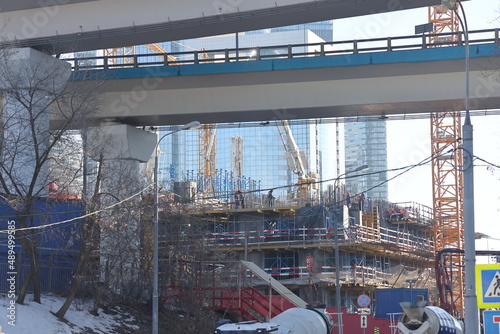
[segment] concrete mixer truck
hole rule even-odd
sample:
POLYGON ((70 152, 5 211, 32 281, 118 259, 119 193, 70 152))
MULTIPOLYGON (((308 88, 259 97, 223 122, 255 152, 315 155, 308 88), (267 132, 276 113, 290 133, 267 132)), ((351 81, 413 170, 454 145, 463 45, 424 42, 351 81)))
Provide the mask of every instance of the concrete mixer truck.
POLYGON ((265 334, 269 333, 276 334, 330 334, 333 323, 331 317, 326 313, 324 309, 316 308, 291 308, 270 319, 269 322, 261 322, 251 321, 235 323, 226 323, 219 326, 215 329, 215 334, 265 334))
POLYGON ((463 334, 463 324, 456 319, 447 312, 439 307, 427 306, 425 301, 419 302, 402 302, 400 304, 404 312, 401 316, 398 322, 398 329, 404 334, 463 334))

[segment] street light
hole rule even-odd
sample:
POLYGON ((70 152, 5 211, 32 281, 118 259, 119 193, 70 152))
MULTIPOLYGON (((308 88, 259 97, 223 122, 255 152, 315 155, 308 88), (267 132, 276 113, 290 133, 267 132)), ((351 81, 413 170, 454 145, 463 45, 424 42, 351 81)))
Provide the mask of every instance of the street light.
POLYGON ((159 144, 164 138, 183 130, 197 129, 202 126, 199 121, 194 121, 182 126, 178 129, 163 135, 157 142, 155 150, 154 180, 154 218, 153 225, 154 223, 153 240, 153 262, 154 271, 153 276, 152 313, 152 334, 158 334, 158 286, 159 278, 158 249, 158 236, 159 232, 158 223, 159 212, 158 207, 158 188, 159 150, 159 144))
POLYGON ((462 146, 463 150, 463 177, 464 199, 464 233, 465 279, 465 299, 464 303, 465 309, 465 332, 469 334, 478 333, 479 326, 476 291, 475 288, 475 252, 474 217, 474 186, 473 163, 473 128, 471 123, 469 107, 469 36, 467 21, 464 9, 461 3, 454 0, 442 0, 442 5, 451 10, 455 11, 464 32, 465 46, 465 120, 462 128, 463 142, 462 146), (457 10, 459 6, 464 20, 459 17, 457 10))
MULTIPOLYGON (((334 237, 335 259, 336 275, 335 280, 336 278, 336 308, 338 316, 338 334, 342 334, 343 330, 343 326, 341 320, 341 308, 340 285, 339 269, 340 267, 339 255, 338 234, 338 227, 337 221, 338 220, 334 219, 335 232, 334 237)), ((336 210, 337 202, 337 184, 340 179, 352 173, 367 169, 369 165, 362 165, 353 170, 340 175, 335 179, 334 186, 334 211, 336 210)))

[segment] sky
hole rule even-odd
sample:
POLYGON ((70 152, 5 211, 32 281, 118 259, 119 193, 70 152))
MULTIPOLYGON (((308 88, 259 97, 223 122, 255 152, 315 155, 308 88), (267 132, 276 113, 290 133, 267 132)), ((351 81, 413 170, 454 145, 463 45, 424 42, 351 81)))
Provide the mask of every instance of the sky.
MULTIPOLYGON (((421 8, 334 21, 334 40, 342 40, 411 35, 415 33, 415 26, 428 22, 428 8, 421 8)), ((487 170, 484 163, 477 161, 474 173, 475 201, 475 230, 493 238, 476 240, 476 250, 500 250, 500 169, 487 170)), ((389 169, 414 164, 431 155, 430 138, 430 119, 426 119, 399 121, 391 121, 387 122, 388 165, 389 169)), ((432 207, 432 178, 430 166, 421 166, 389 183, 389 201, 394 202, 412 201, 427 205, 432 207)), ((495 164, 500 166, 500 116, 480 116, 471 118, 474 131, 474 155, 495 164)), ((471 0, 463 2, 469 31, 500 27, 500 0, 471 0)), ((478 263, 487 263, 487 258, 478 258, 478 263)), ((464 82, 464 97, 465 95, 465 80, 464 82)))

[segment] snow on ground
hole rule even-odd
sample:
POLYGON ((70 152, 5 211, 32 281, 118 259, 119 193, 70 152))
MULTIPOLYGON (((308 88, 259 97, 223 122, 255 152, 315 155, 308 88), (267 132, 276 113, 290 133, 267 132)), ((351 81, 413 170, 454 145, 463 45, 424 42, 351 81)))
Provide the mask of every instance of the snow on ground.
POLYGON ((115 326, 124 325, 133 329, 138 327, 134 323, 135 319, 128 314, 120 312, 119 308, 117 314, 107 314, 100 310, 97 317, 88 312, 91 308, 90 304, 75 300, 66 314, 65 321, 58 320, 51 312, 57 312, 60 307, 64 302, 64 298, 52 295, 46 295, 42 296, 42 305, 32 301, 32 295, 26 298, 27 302, 23 305, 15 304, 15 310, 13 311, 9 299, 4 295, 0 295, 0 334, 25 334, 29 333, 46 334, 75 334, 82 333, 113 334, 121 334, 113 329, 115 326))

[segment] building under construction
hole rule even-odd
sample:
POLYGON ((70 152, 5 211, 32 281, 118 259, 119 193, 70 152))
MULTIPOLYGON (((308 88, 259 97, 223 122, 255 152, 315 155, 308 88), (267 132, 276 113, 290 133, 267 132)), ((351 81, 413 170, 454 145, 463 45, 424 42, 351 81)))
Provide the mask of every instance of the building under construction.
MULTIPOLYGON (((452 248, 463 249, 461 176, 454 166, 461 165, 459 146, 460 114, 435 113, 431 117, 431 127, 434 209, 414 203, 392 203, 370 200, 369 193, 366 199, 352 202, 324 194, 326 186, 334 193, 346 193, 346 189, 332 182, 322 184, 318 180, 333 180, 329 173, 338 181, 344 167, 351 170, 366 162, 358 151, 352 154, 352 165, 341 159, 344 154, 342 145, 343 129, 339 124, 324 124, 318 122, 290 125, 288 121, 262 122, 253 127, 250 144, 242 136, 249 128, 238 128, 238 136, 218 134, 215 127, 207 126, 200 132, 199 139, 190 151, 197 152, 198 160, 185 166, 199 166, 183 179, 191 181, 190 185, 182 188, 187 202, 197 199, 198 206, 191 204, 186 224, 166 224, 162 239, 164 268, 174 268, 175 276, 169 275, 163 284, 175 291, 188 280, 194 280, 206 305, 214 309, 234 312, 241 319, 269 318, 290 305, 300 306, 290 295, 295 295, 305 302, 322 304, 346 315, 368 312, 384 318, 397 309, 383 308, 377 291, 401 288, 418 291, 426 290, 429 294, 414 297, 437 303, 436 291, 442 301, 448 300, 446 309, 458 317, 463 313, 463 259, 441 251, 452 248), (269 187, 277 187, 281 193, 273 200, 268 200, 265 194, 269 187), (224 168, 217 170, 216 153, 226 158, 224 168), (367 296, 372 302, 364 306, 359 303, 359 296, 367 296), (262 175, 251 175, 260 181, 243 177, 258 170, 262 175), (218 144, 231 150, 220 154, 218 144), (235 194, 241 191, 244 199, 238 199, 235 194), (457 154, 445 154, 452 147, 457 154), (441 255, 441 260, 435 261, 436 254, 441 255), (265 162, 268 155, 272 163, 265 162)), ((385 199, 388 191, 376 187, 385 183, 386 175, 374 175, 375 187, 359 178, 347 188, 350 193, 379 189, 376 198, 385 199)), ((456 27, 455 19, 446 17, 451 13, 440 6, 429 7, 429 20, 437 31, 445 24, 456 27)), ((366 143, 355 144, 366 151, 381 152, 386 143, 379 148, 368 150, 366 143)), ((369 168, 383 171, 384 158, 380 168, 372 163, 369 168)), ((430 41, 430 45, 443 45, 442 41, 430 41)))
MULTIPOLYGON (((339 301, 345 316, 361 312, 378 313, 383 318, 390 318, 386 308, 376 310, 377 289, 406 288, 415 290, 428 289, 431 293, 420 298, 425 300, 432 299, 435 285, 434 270, 433 220, 431 208, 415 203, 390 203, 379 201, 354 202, 348 204, 344 200, 336 205, 299 206, 277 206, 272 202, 245 208, 226 207, 213 210, 182 210, 189 213, 185 225, 177 221, 164 226, 168 232, 161 237, 163 268, 174 268, 174 274, 164 276, 163 284, 171 288, 181 286, 190 281, 203 291, 204 304, 218 310, 230 311, 241 319, 252 320, 270 316, 292 306, 300 306, 282 290, 289 291, 305 302, 335 307, 339 301), (357 300, 363 294, 375 301, 362 307, 357 300), (250 264, 255 268, 241 267, 241 263, 250 264)), ((391 300, 391 304, 397 307, 398 303, 391 300)))
MULTIPOLYGON (((431 208, 415 203, 390 203, 380 199, 375 200, 361 192, 368 188, 363 185, 351 188, 352 200, 342 180, 349 181, 381 172, 366 165, 358 166, 342 174, 341 158, 331 165, 337 167, 336 178, 323 185, 327 168, 319 168, 322 162, 321 145, 312 151, 311 142, 320 143, 320 128, 335 129, 338 138, 337 124, 298 123, 294 129, 288 121, 278 121, 261 127, 250 127, 251 131, 276 136, 267 146, 272 163, 267 162, 261 151, 248 148, 240 136, 230 136, 215 126, 206 126, 199 132, 196 147, 198 171, 185 176, 186 181, 175 182, 175 173, 171 173, 172 187, 164 187, 166 203, 161 204, 170 217, 165 217, 161 241, 162 281, 167 301, 182 300, 176 295, 187 292, 186 287, 195 288, 200 303, 236 320, 262 320, 272 317, 293 306, 304 307, 307 303, 325 305, 331 312, 339 330, 350 322, 349 317, 364 313, 370 317, 370 327, 390 327, 391 319, 396 321, 401 309, 398 302, 415 299, 436 302, 435 254, 436 220, 431 208), (254 163, 247 171, 266 167, 265 171, 272 169, 271 188, 261 188, 262 184, 269 187, 269 182, 256 181, 244 176, 248 162, 254 163), (218 146, 231 147, 230 154, 221 154, 230 164, 230 170, 217 169, 218 146), (369 303, 359 303, 360 295, 369 298, 369 303), (395 295, 381 297, 382 292, 395 291, 395 295), (260 158, 249 159, 248 153, 257 153, 260 158), (368 175, 360 172, 367 167, 371 168, 368 175), (172 210, 180 210, 173 220, 172 210), (314 134, 315 141, 303 133, 314 134)), ((376 180, 383 185, 386 179, 384 174, 376 180)), ((339 146, 331 148, 341 156, 339 146)))

